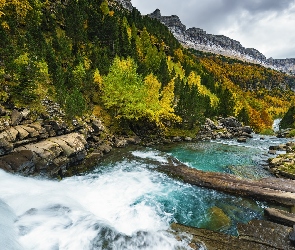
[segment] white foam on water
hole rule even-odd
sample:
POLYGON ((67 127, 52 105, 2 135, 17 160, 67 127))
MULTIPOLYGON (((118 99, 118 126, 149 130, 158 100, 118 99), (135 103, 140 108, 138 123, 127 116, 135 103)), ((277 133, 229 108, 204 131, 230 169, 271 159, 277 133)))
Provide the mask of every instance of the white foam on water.
POLYGON ((150 150, 148 151, 134 151, 133 150, 132 155, 140 158, 147 159, 155 160, 162 163, 168 163, 167 158, 164 157, 159 154, 161 153, 155 150, 150 150))
POLYGON ((59 182, 55 181, 21 177, 0 171, 0 197, 11 209, 6 210, 11 220, 3 222, 4 226, 0 227, 0 235, 4 233, 6 226, 10 228, 9 234, 13 237, 16 247, 8 250, 29 249, 43 250, 108 249, 175 249, 181 246, 185 249, 190 249, 183 243, 177 241, 173 235, 167 232, 172 216, 163 212, 160 205, 156 207, 147 205, 142 197, 155 193, 164 192, 162 185, 152 180, 157 174, 141 168, 136 168, 132 171, 125 171, 119 165, 109 171, 68 178, 59 182), (15 230, 15 235, 11 232, 15 230))

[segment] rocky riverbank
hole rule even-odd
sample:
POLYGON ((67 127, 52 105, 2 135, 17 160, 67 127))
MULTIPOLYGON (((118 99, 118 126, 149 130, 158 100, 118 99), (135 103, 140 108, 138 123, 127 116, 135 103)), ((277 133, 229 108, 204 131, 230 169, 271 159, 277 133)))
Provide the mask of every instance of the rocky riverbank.
POLYGON ((0 107, 0 168, 12 173, 17 173, 25 176, 40 175, 46 176, 52 178, 70 176, 85 171, 93 166, 106 154, 114 147, 124 147, 130 144, 140 144, 150 146, 161 143, 170 143, 186 141, 208 140, 222 138, 226 139, 230 138, 237 137, 239 142, 243 142, 250 138, 253 131, 250 127, 244 127, 238 120, 233 117, 225 118, 220 118, 217 122, 207 119, 199 132, 195 137, 181 136, 171 136, 167 137, 158 135, 153 137, 146 137, 141 139, 137 136, 130 137, 122 136, 115 136, 109 133, 107 129, 99 118, 92 115, 78 120, 75 119, 70 121, 65 118, 64 113, 60 106, 52 101, 47 99, 42 101, 45 111, 42 115, 36 115, 30 109, 24 108, 9 107, 9 108, 0 107))
POLYGON ((248 137, 249 138, 253 138, 252 137, 253 130, 248 126, 243 126, 241 122, 240 122, 234 117, 230 117, 226 118, 220 118, 215 122, 208 118, 206 120, 204 125, 202 125, 197 137, 198 140, 224 139, 229 139, 236 138, 240 142, 246 142, 248 137))
POLYGON ((269 170, 276 176, 295 180, 295 142, 288 142, 288 143, 277 146, 272 146, 269 148, 269 152, 275 154, 278 152, 285 151, 286 153, 279 154, 274 158, 270 158, 269 161, 269 170))
POLYGON ((246 224, 238 224, 238 232, 239 236, 232 236, 208 230, 189 227, 178 224, 172 224, 172 228, 177 236, 180 240, 184 238, 183 232, 193 236, 187 240, 190 242, 190 246, 192 249, 223 250, 249 249, 262 250, 277 250, 279 249, 284 250, 295 249, 293 243, 289 240, 289 236, 292 231, 292 227, 288 227, 267 221, 254 220, 246 224))
POLYGON ((21 174, 25 176, 40 175, 54 178, 59 177, 70 176, 86 170, 97 163, 102 156, 107 153, 114 147, 123 147, 129 144, 136 144, 140 142, 139 137, 132 137, 124 138, 110 135, 101 120, 94 116, 90 116, 79 120, 73 120, 69 123, 64 119, 62 111, 56 104, 50 103, 47 110, 46 116, 42 118, 35 118, 29 109, 6 109, 1 106, 0 113, 0 168, 8 172, 21 174))

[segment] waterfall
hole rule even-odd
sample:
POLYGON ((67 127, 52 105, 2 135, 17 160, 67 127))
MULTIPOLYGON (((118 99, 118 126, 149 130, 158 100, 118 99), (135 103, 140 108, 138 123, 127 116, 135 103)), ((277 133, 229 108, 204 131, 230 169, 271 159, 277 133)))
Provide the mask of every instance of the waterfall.
POLYGON ((274 132, 278 132, 279 130, 279 125, 282 119, 275 119, 273 124, 273 128, 274 132))

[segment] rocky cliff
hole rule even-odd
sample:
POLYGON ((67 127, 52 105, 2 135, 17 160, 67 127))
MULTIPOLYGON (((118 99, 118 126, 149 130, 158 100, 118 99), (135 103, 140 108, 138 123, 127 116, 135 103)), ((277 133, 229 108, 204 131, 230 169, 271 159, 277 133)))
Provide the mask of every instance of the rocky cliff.
POLYGON ((219 54, 258 64, 291 74, 295 74, 295 58, 291 59, 275 59, 271 58, 267 59, 262 53, 257 50, 253 48, 246 48, 242 46, 240 42, 232 39, 228 37, 221 35, 216 35, 208 34, 202 29, 193 27, 193 28, 186 29, 186 27, 181 21, 179 17, 175 15, 169 16, 162 16, 160 10, 158 9, 152 13, 147 16, 157 19, 167 26, 177 39, 186 47, 193 48, 197 50, 219 54))

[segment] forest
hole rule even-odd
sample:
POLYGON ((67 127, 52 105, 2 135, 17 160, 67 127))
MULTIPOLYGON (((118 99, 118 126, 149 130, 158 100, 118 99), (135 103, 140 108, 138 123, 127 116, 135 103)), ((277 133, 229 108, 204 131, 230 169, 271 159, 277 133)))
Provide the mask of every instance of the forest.
POLYGON ((29 107, 38 115, 45 111, 40 101, 44 99, 54 100, 62 106, 68 119, 93 114, 99 116, 116 130, 128 129, 139 133, 143 125, 155 131, 166 132, 170 129, 189 130, 197 129, 206 117, 235 116, 246 125, 250 125, 257 132, 264 132, 270 129, 275 118, 281 117, 294 105, 295 95, 291 88, 295 86, 295 77, 257 65, 237 60, 184 48, 173 36, 166 27, 158 21, 142 15, 135 7, 132 11, 126 10, 115 1, 99 0, 81 0, 77 1, 63 0, 0 0, 0 106, 29 107))

